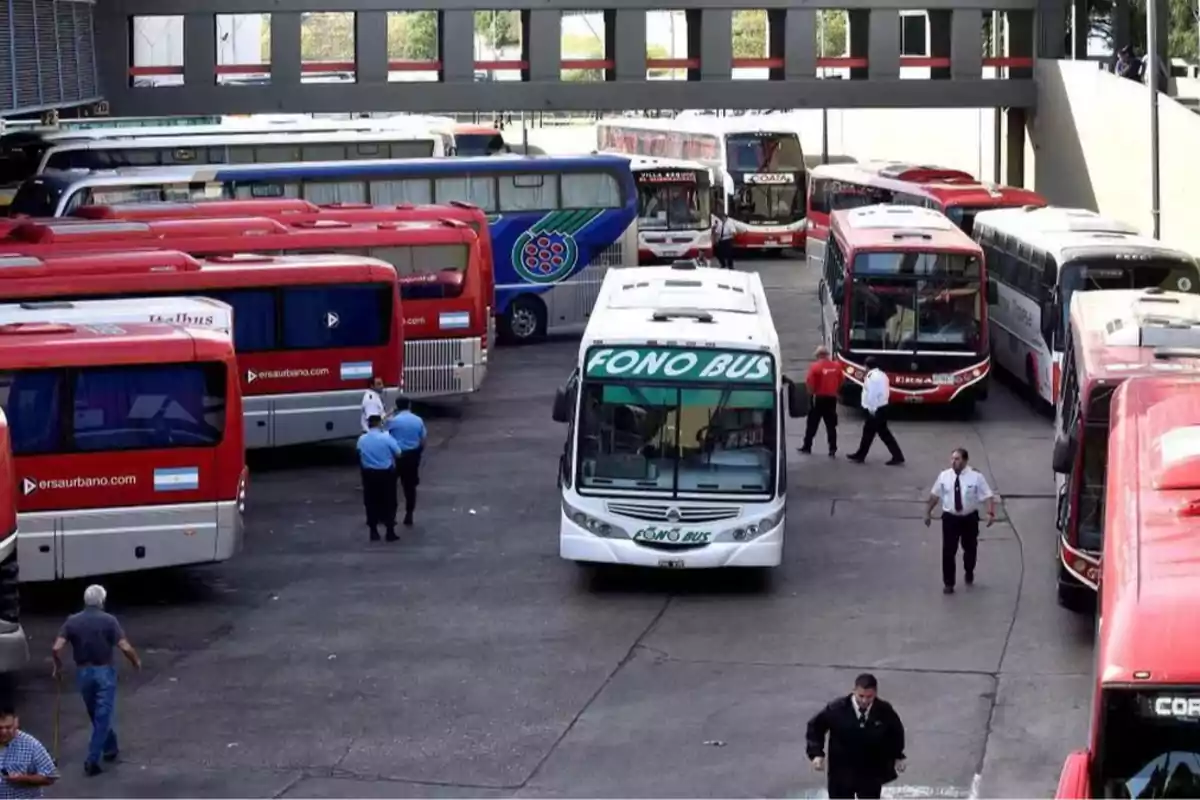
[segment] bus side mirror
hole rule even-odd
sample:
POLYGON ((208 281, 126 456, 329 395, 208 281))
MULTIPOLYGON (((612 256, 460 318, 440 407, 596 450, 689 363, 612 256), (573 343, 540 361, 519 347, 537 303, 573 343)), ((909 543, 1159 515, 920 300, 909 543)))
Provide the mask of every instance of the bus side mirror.
POLYGON ((1042 306, 1040 329, 1042 337, 1047 345, 1052 347, 1055 329, 1058 321, 1061 316, 1057 302, 1051 301, 1042 306))
POLYGON ((1052 458, 1052 468, 1055 473, 1066 475, 1072 471, 1075 459, 1077 442, 1074 436, 1069 436, 1064 439, 1060 438, 1055 441, 1052 458))
POLYGON ((1089 755, 1087 750, 1079 750, 1071 753, 1067 758, 1061 773, 1056 794, 1056 798, 1086 798, 1091 797, 1089 774, 1089 755))
POLYGON ((552 413, 552 421, 559 423, 567 423, 570 418, 570 393, 563 388, 556 389, 552 413))
POLYGON ((786 384, 786 392, 789 417, 794 418, 799 418, 807 415, 810 408, 810 399, 807 388, 804 384, 788 380, 786 384))
POLYGON ((998 298, 998 287, 994 281, 989 280, 987 284, 986 295, 986 301, 988 305, 997 305, 999 301, 998 298))

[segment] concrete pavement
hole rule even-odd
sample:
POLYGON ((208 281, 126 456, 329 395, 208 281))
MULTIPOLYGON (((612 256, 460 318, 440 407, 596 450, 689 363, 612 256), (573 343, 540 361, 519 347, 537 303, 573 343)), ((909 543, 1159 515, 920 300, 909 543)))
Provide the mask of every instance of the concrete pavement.
MULTIPOLYGON (((940 419, 937 413, 908 413, 893 426, 909 464, 885 468, 880 444, 866 465, 795 453, 802 430, 789 427, 789 510, 785 564, 767 579, 724 573, 617 573, 593 579, 557 557, 558 502, 553 480, 566 429, 549 421, 553 389, 570 372, 576 340, 497 351, 487 387, 454 415, 434 420, 416 528, 395 546, 367 543, 351 449, 340 444, 254 459, 246 553, 221 567, 108 582, 114 610, 145 655, 147 670, 137 677, 124 670, 118 720, 126 759, 101 778, 81 777, 87 720, 75 695, 64 697, 61 796, 492 797, 601 796, 820 797, 823 784, 803 758, 804 723, 825 701, 848 690, 857 671, 872 670, 909 727, 909 769, 892 796, 1050 796, 1066 752, 1084 740, 1090 691, 1091 625, 1055 606, 1049 423, 1000 386, 972 420, 940 419), (962 445, 1006 498, 1003 519, 981 539, 978 585, 947 597, 940 593, 938 532, 920 524, 920 503, 952 447, 962 445)), ((802 371, 818 338, 814 279, 797 260, 743 264, 764 274, 790 372, 802 371)), ((77 604, 83 585, 30 593, 25 623, 42 658, 62 614, 77 604)), ((22 675, 21 713, 25 727, 48 743, 52 736, 53 687, 43 660, 22 675)), ((860 431, 856 414, 842 410, 843 453, 860 431)))

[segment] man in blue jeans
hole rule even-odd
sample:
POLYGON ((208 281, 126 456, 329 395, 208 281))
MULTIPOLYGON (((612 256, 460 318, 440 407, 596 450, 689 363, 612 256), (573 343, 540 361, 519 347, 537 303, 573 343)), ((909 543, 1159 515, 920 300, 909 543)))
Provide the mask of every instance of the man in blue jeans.
POLYGON ((119 649, 136 669, 141 669, 140 658, 114 616, 104 611, 106 591, 101 585, 91 585, 84 592, 85 609, 68 617, 53 645, 54 677, 58 677, 62 670, 62 652, 69 642, 72 648, 77 674, 77 684, 93 726, 84 768, 85 774, 91 776, 101 773, 100 760, 113 761, 118 757, 118 743, 114 725, 117 680, 113 656, 114 647, 119 649))

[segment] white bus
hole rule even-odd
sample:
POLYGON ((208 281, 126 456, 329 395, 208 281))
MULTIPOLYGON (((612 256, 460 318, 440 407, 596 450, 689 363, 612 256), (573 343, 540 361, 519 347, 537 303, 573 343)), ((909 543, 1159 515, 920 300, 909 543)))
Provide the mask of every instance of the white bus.
POLYGON ((806 162, 797 132, 773 125, 770 117, 731 117, 684 116, 671 119, 605 119, 596 124, 599 151, 696 161, 712 170, 714 205, 739 224, 734 243, 739 248, 768 250, 777 253, 793 247, 803 247, 806 194, 806 162))
POLYGON ((681 259, 709 260, 712 256, 711 170, 698 162, 672 159, 634 156, 630 158, 631 169, 638 192, 638 240, 639 264, 652 264, 681 259))
POLYGON ((136 166, 157 166, 236 163, 274 163, 298 161, 427 157, 450 155, 454 138, 432 131, 428 125, 402 117, 393 119, 332 121, 305 120, 283 123, 249 119, 212 125, 167 127, 49 128, 10 131, 0 136, 0 206, 8 205, 21 182, 44 171, 74 169, 97 170, 136 166))
POLYGON ((699 268, 687 261, 668 267, 641 267, 608 271, 580 347, 578 365, 555 399, 553 419, 569 424, 558 479, 562 494, 560 556, 570 561, 675 568, 772 567, 782 562, 787 485, 783 403, 793 418, 808 411, 803 386, 782 380, 779 340, 758 274, 699 268))
POLYGON ((135 299, 112 299, 79 301, 28 301, 10 304, 0 304, 0 324, 47 323, 80 325, 101 324, 162 323, 213 331, 229 336, 233 336, 233 308, 226 303, 204 297, 142 297, 135 299))
POLYGON ((1043 402, 1056 404, 1061 378, 1062 351, 1068 330, 1070 302, 1075 291, 1158 288, 1189 293, 1200 293, 1200 274, 1193 256, 1141 235, 1135 227, 1083 209, 1023 207, 980 212, 975 218, 973 234, 985 254, 989 278, 997 288, 988 295, 996 301, 989 311, 992 356, 994 363, 1028 384, 1043 402))

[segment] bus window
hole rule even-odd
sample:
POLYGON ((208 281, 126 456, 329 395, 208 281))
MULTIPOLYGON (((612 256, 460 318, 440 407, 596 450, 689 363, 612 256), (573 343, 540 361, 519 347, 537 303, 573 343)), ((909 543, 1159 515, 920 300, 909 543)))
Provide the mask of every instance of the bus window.
POLYGON ((378 347, 386 345, 391 337, 393 287, 377 285, 319 286, 286 288, 282 292, 283 346, 288 349, 318 349, 364 347, 378 347))
POLYGON ((0 373, 0 399, 7 415, 11 433, 11 444, 14 455, 32 455, 56 452, 61 436, 60 432, 63 373, 58 370, 31 370, 17 373, 0 373))
POLYGON ((499 191, 499 211, 528 211, 558 207, 558 179, 556 175, 542 174, 502 175, 498 177, 499 191))
POLYGON ((388 206, 405 204, 424 205, 433 204, 432 185, 430 179, 401 179, 397 180, 373 180, 369 182, 371 204, 388 206))
POLYGON ((485 211, 496 211, 495 184, 494 178, 489 177, 440 178, 436 182, 436 202, 445 204, 454 201, 466 202, 477 206, 485 211))
POLYGON ((390 154, 392 159, 403 159, 426 158, 434 156, 432 143, 426 142, 410 141, 408 142, 392 142, 390 145, 390 154))
POLYGON ((75 379, 73 396, 74 406, 71 449, 82 452, 212 446, 223 439, 225 414, 225 370, 223 365, 178 364, 93 368, 79 371, 75 379))
POLYGON ((1086 423, 1082 445, 1082 473, 1080 477, 1078 528, 1078 546, 1082 549, 1093 552, 1101 550, 1102 544, 1106 473, 1109 431, 1107 413, 1097 424, 1086 423))
POLYGON ((619 208, 622 204, 620 188, 615 178, 607 173, 596 172, 592 173, 562 174, 561 179, 562 200, 561 207, 566 209, 581 208, 619 208))
POLYGON ((392 264, 396 270, 399 280, 401 297, 405 300, 451 298, 461 296, 464 290, 469 251, 466 245, 433 245, 418 247, 382 247, 370 249, 366 254, 392 264))
POLYGON ((338 203, 364 203, 366 199, 366 184, 362 181, 332 182, 304 182, 302 195, 304 199, 319 205, 338 203))
POLYGON ((236 352, 245 353, 269 351, 278 349, 277 345, 275 297, 274 292, 268 289, 248 289, 231 291, 206 291, 205 295, 230 305, 234 310, 234 344, 236 352))

